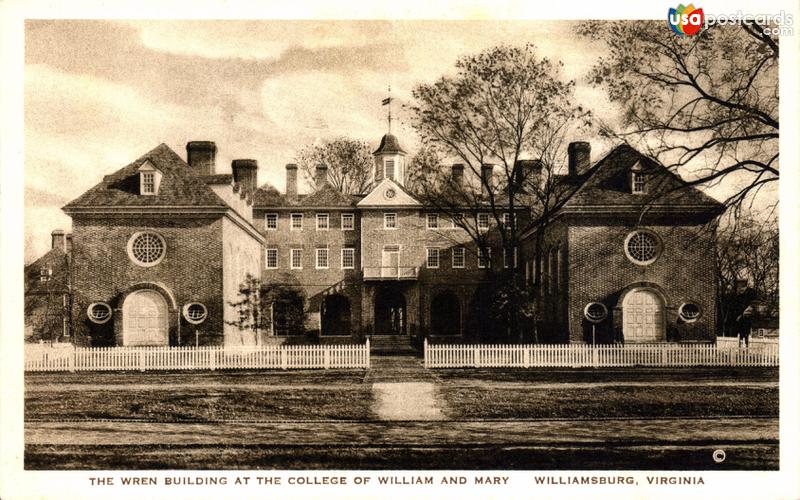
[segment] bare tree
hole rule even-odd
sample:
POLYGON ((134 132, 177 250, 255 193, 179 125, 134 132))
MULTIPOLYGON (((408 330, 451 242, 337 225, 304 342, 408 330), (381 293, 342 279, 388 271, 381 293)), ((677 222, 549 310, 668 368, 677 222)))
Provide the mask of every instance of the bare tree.
POLYGON ((296 160, 309 185, 314 186, 314 176, 316 165, 323 164, 328 166, 328 182, 340 192, 348 194, 362 194, 367 192, 371 184, 373 165, 374 160, 369 146, 366 142, 344 137, 333 138, 304 148, 297 153, 296 160))
MULTIPOLYGON (((690 186, 713 186, 724 184, 726 206, 737 214, 751 205, 762 190, 779 179, 778 143, 779 129, 778 102, 778 45, 777 38, 764 34, 762 26, 713 26, 690 37, 677 36, 664 26, 664 22, 638 21, 591 21, 580 24, 579 33, 606 47, 607 55, 599 59, 588 78, 594 86, 605 89, 611 101, 620 105, 623 111, 620 125, 604 127, 606 133, 634 144, 638 149, 646 151, 669 168, 687 172, 690 186)), ((777 203, 770 199, 766 204, 772 209, 777 203)))

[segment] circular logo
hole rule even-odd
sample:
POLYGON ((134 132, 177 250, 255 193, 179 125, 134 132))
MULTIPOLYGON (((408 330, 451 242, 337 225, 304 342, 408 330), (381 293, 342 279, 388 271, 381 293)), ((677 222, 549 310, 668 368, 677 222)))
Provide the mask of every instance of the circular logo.
POLYGON ((390 188, 385 191, 385 196, 387 199, 391 199, 395 197, 396 193, 394 189, 390 188))
POLYGON ((726 459, 726 455, 725 451, 721 449, 718 449, 713 452, 712 457, 715 463, 721 463, 726 459))

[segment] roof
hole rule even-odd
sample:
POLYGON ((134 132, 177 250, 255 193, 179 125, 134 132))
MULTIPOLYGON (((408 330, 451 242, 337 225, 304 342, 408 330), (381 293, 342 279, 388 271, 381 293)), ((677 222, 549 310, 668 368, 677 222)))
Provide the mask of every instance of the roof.
POLYGON ((38 294, 58 292, 67 292, 67 284, 66 273, 68 268, 66 254, 62 248, 57 247, 51 249, 35 261, 25 266, 25 294, 38 294), (45 282, 40 280, 40 269, 52 269, 52 275, 50 280, 45 282))
POLYGON ((603 206, 634 207, 641 208, 658 206, 704 208, 714 211, 722 209, 723 205, 698 189, 689 185, 678 176, 659 163, 640 153, 628 145, 623 144, 615 148, 577 180, 578 187, 562 206, 562 209, 603 206), (633 194, 630 189, 629 172, 638 163, 647 177, 647 194, 633 194))
POLYGON ((335 208, 337 207, 348 208, 354 207, 364 196, 345 194, 340 192, 330 184, 326 183, 323 187, 309 194, 299 194, 295 196, 288 196, 279 192, 275 187, 267 182, 255 191, 254 200, 254 207, 301 207, 313 208, 318 207, 335 208))
POLYGON ((389 134, 385 134, 382 138, 379 146, 377 150, 372 153, 375 154, 388 154, 399 153, 406 154, 406 151, 402 149, 396 136, 389 134))
MULTIPOLYGON (((162 143, 133 162, 111 174, 104 177, 102 181, 63 207, 65 211, 78 207, 153 206, 182 206, 229 207, 207 184, 204 176, 195 175, 191 167, 176 153, 166 145, 162 143), (149 161, 161 172, 162 177, 157 194, 144 196, 138 194, 139 188, 137 170, 145 161, 149 161)), ((207 176, 213 178, 218 176, 207 176)))

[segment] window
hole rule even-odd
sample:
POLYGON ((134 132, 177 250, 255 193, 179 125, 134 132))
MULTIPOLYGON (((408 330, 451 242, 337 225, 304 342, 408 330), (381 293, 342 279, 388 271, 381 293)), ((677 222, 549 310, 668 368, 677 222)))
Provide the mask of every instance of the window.
POLYGON ((355 249, 346 247, 342 249, 342 269, 354 269, 355 265, 354 266, 355 260, 355 249))
POLYGON ((465 247, 454 247, 452 255, 452 267, 455 268, 460 269, 465 267, 465 247))
POLYGON ((142 177, 141 182, 142 189, 141 194, 155 194, 155 172, 141 172, 142 177))
POLYGON ((463 225, 464 223, 464 216, 463 212, 458 214, 454 214, 451 218, 451 222, 450 222, 452 230, 453 229, 459 228, 459 224, 463 225))
POLYGON ((53 273, 51 268, 41 268, 40 271, 40 281, 45 282, 50 281, 51 278, 53 273))
POLYGON ((341 216, 341 230, 354 230, 354 214, 350 213, 343 213, 341 216))
POLYGON ((329 214, 325 213, 317 213, 316 216, 316 230, 329 230, 329 214))
POLYGON ((133 234, 128 243, 128 254, 132 261, 141 266, 146 267, 150 267, 156 265, 164 258, 165 252, 165 243, 162 237, 156 233, 146 232, 142 232, 133 234))
POLYGON ((384 165, 384 177, 395 180, 395 160, 386 159, 384 165))
POLYGON ((384 213, 384 229, 397 229, 397 224, 396 213, 384 213))
POLYGON ((303 226, 303 213, 291 213, 291 230, 302 230, 303 226))
POLYGON ((439 218, 438 214, 434 213, 430 214, 427 214, 427 229, 438 229, 439 225, 439 218))
POLYGON ((645 193, 645 177, 644 173, 635 171, 631 173, 631 188, 633 194, 641 194, 645 193))
POLYGON ((697 304, 689 302, 681 305, 678 312, 681 319, 686 322, 689 323, 696 321, 700 318, 701 314, 701 309, 697 304))
POLYGON ((478 268, 483 269, 491 267, 491 248, 488 248, 479 250, 478 263, 478 268))
POLYGON ((316 269, 327 269, 329 266, 329 252, 328 248, 316 248, 316 269))
POLYGON ((503 213, 503 225, 507 227, 510 227, 512 222, 512 218, 511 213, 503 213))
POLYGON ((652 233, 644 231, 634 231, 628 235, 624 244, 626 254, 631 261, 639 265, 646 265, 655 261, 660 253, 660 244, 658 238, 652 233))
POLYGON ((427 248, 427 254, 426 267, 430 269, 435 269, 439 268, 440 258, 440 252, 439 248, 427 248))
POLYGON ((207 317, 207 309, 203 304, 199 303, 189 303, 184 306, 183 311, 183 316, 189 323, 194 324, 199 324, 203 322, 207 317))
POLYGON ((266 213, 265 216, 265 226, 266 230, 277 230, 278 213, 266 213))
MULTIPOLYGON (((508 252, 508 250, 504 248, 503 250, 504 262, 504 268, 509 268, 512 264, 512 258, 511 256, 512 252, 508 252)), ((513 267, 517 269, 518 249, 515 247, 513 250, 513 267)))
POLYGON ((87 309, 87 315, 90 320, 91 321, 96 324, 103 324, 108 322, 112 316, 112 309, 107 303, 101 302, 96 302, 89 305, 87 309))
POLYGON ((277 269, 278 265, 278 252, 277 248, 266 248, 265 260, 266 268, 269 269, 277 269))
POLYGON ((291 269, 302 269, 302 249, 296 248, 290 249, 290 265, 291 269))
POLYGON ((597 302, 591 302, 585 306, 584 311, 584 315, 588 321, 596 324, 602 322, 608 315, 608 310, 604 304, 597 302))
POLYGON ((489 227, 489 214, 487 213, 479 213, 477 217, 478 227, 478 229, 483 230, 487 230, 489 227))

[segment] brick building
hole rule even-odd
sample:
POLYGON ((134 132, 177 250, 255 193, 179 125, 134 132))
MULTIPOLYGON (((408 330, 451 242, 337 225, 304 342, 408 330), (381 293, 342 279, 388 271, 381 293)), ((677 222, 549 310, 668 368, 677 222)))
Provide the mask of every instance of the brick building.
MULTIPOLYGON (((96 345, 258 344, 264 342, 305 341, 310 331, 323 342, 349 341, 367 335, 396 348, 424 335, 454 340, 482 338, 475 306, 482 301, 479 290, 504 269, 517 266, 521 280, 534 290, 539 308, 538 339, 547 342, 592 342, 592 330, 598 342, 627 342, 709 340, 715 334, 713 237, 700 229, 720 212, 721 206, 648 158, 622 145, 592 166, 588 142, 569 145, 569 173, 558 178, 565 199, 545 229, 529 229, 518 252, 504 252, 492 238, 485 256, 450 216, 423 205, 406 184, 406 154, 395 136, 386 134, 374 154, 373 184, 368 194, 341 194, 328 183, 326 166, 317 166, 314 190, 308 194, 298 193, 298 166, 287 164, 285 192, 267 184, 256 188, 257 166, 255 160, 234 160, 231 174, 215 173, 215 144, 208 142, 189 142, 186 162, 163 144, 111 175, 63 208, 73 219, 72 281, 76 290, 75 327, 96 345), (230 325, 237 313, 231 305, 248 273, 265 283, 286 288, 295 298, 270 305, 270 329, 254 334, 230 325), (588 305, 599 322, 587 323, 584 313, 588 305), (302 313, 303 323, 291 322, 292 311, 302 313)), ((480 206, 462 209, 484 231, 492 233, 495 218, 480 206)), ((530 207, 519 207, 516 222, 523 227, 529 224, 530 207)), ((456 163, 450 172, 452 182, 463 182, 464 167, 456 163)), ((535 176, 537 162, 527 162, 535 176)))

